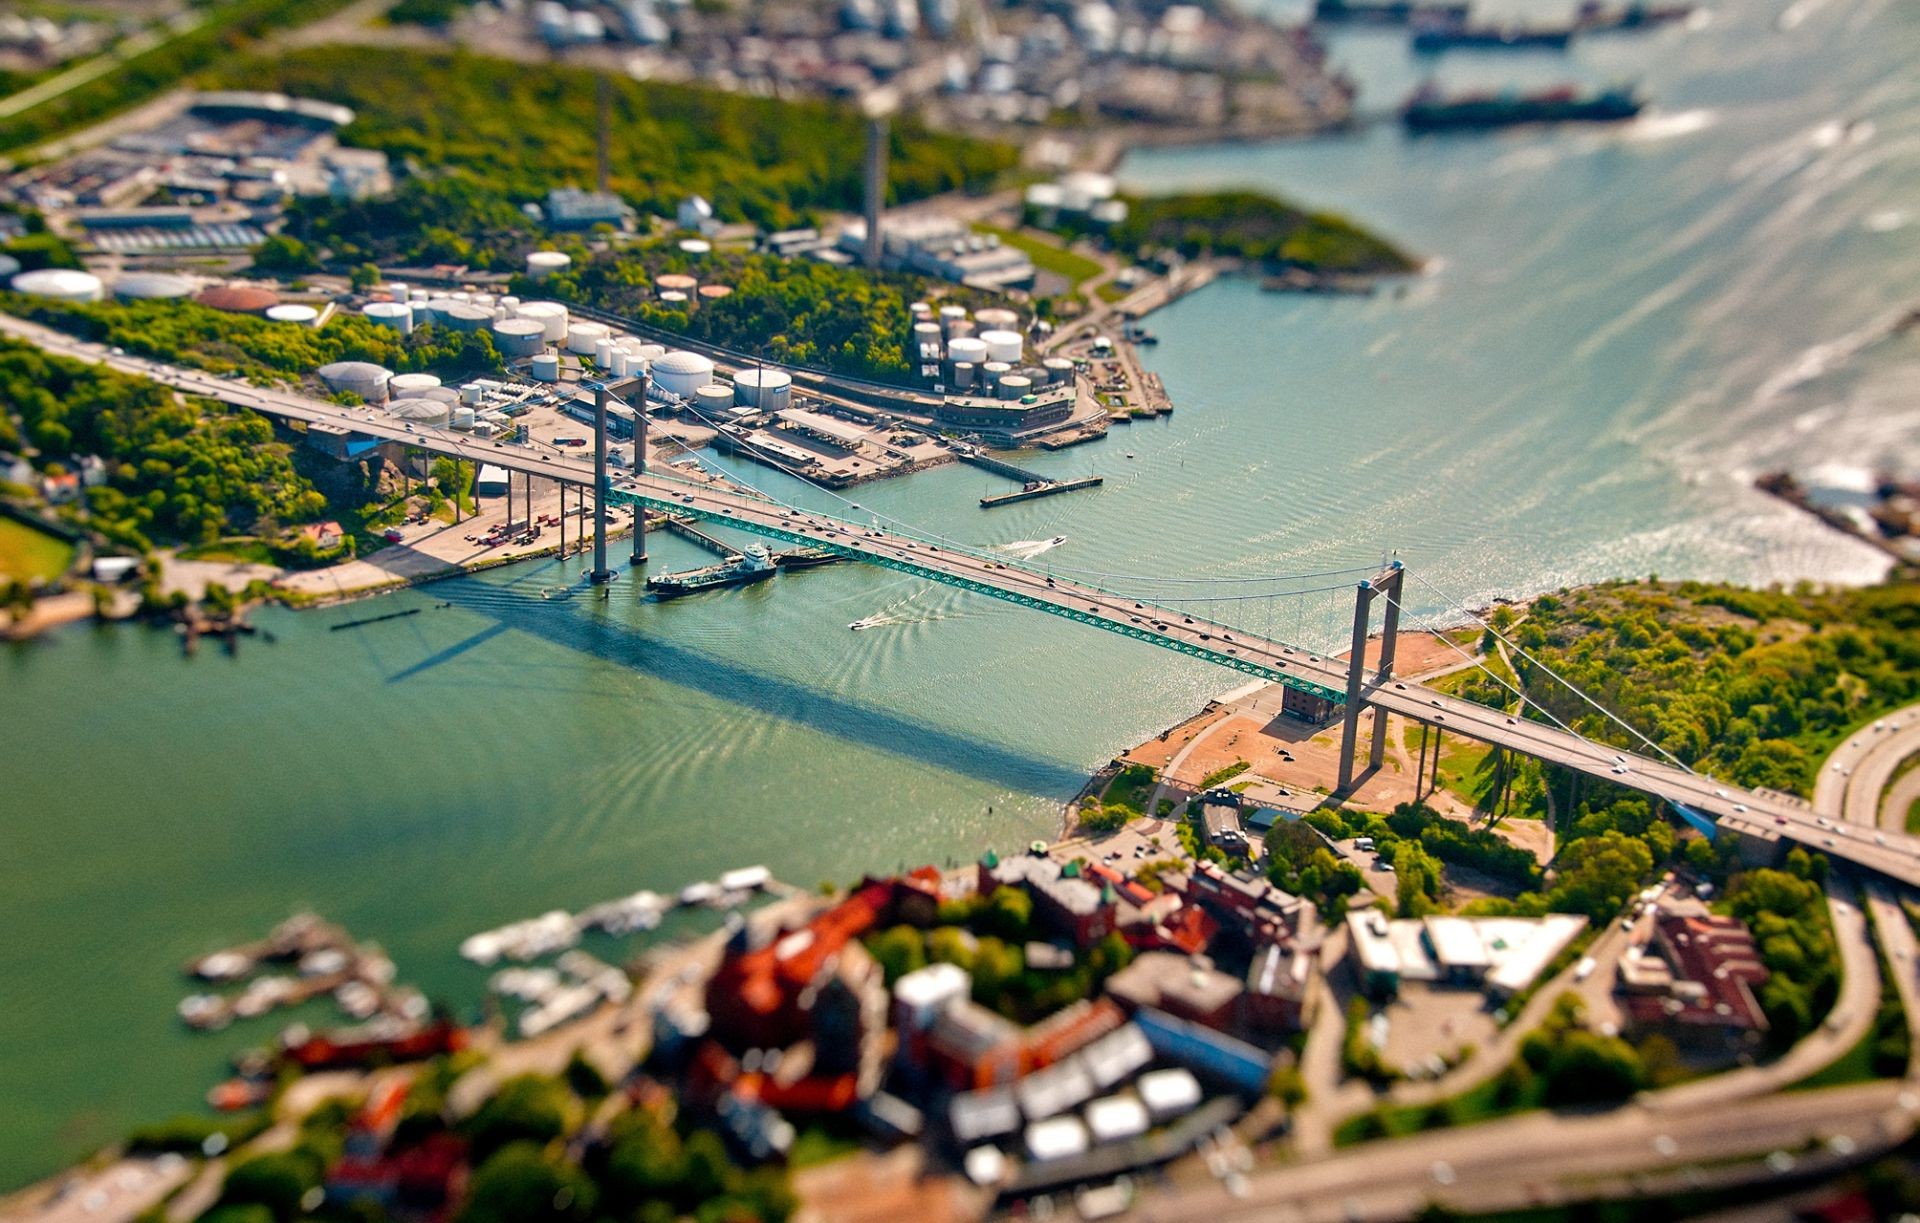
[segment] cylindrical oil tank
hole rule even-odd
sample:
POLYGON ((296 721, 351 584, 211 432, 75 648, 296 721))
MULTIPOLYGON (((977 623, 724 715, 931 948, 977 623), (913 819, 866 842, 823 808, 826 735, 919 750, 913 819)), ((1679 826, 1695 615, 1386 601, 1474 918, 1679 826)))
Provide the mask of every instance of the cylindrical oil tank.
POLYGON ((924 301, 916 301, 909 304, 910 324, 928 320, 934 317, 934 313, 932 305, 924 301))
POLYGON ((957 361, 951 363, 951 382, 954 387, 961 390, 970 389, 975 386, 978 372, 978 368, 973 362, 957 361))
POLYGON ((506 358, 517 359, 533 356, 543 351, 546 345, 545 322, 538 318, 509 318, 495 321, 492 326, 496 349, 506 358))
POLYGON ((911 344, 920 361, 939 360, 942 354, 943 340, 941 329, 936 322, 920 322, 913 325, 911 333, 911 344))
POLYGON ((1047 384, 1051 386, 1070 384, 1073 380, 1075 367, 1071 359, 1057 356, 1046 358, 1043 363, 1047 378, 1047 384))
POLYGON ((464 405, 452 407, 450 420, 452 428, 465 431, 472 429, 476 419, 476 412, 472 406, 464 405))
POLYGON ((615 348, 610 351, 606 364, 612 375, 617 378, 624 378, 630 376, 633 370, 633 356, 625 350, 615 348))
POLYGON ((376 364, 359 361, 342 361, 323 366, 316 373, 332 391, 356 394, 366 403, 381 403, 387 400, 389 383, 393 375, 389 370, 376 364))
POLYGON ((654 282, 655 289, 662 293, 670 292, 691 293, 697 288, 698 282, 696 278, 690 275, 675 273, 669 273, 657 277, 654 282))
POLYGON ((388 293, 391 298, 396 301, 406 300, 411 289, 409 285, 403 282, 392 282, 379 286, 379 289, 388 293))
POLYGON ((431 295, 426 290, 418 289, 414 289, 409 291, 407 298, 410 304, 418 305, 431 299, 431 295))
POLYGON ((699 238, 682 239, 678 244, 678 250, 691 256, 700 257, 710 254, 712 250, 712 245, 709 241, 699 238))
POLYGON ((989 361, 980 366, 983 389, 991 389, 997 387, 1003 378, 1011 373, 1011 367, 1008 363, 1001 361, 989 361))
POLYGON ((614 348, 613 341, 609 338, 603 337, 596 341, 593 347, 593 356, 596 364, 604 369, 611 367, 614 348))
POLYGON ((484 389, 477 383, 467 383, 460 388, 459 395, 462 404, 476 406, 482 404, 485 398, 484 389))
POLYGON ((411 332, 414 320, 411 306, 402 300, 394 302, 371 302, 362 311, 367 318, 377 324, 398 330, 405 334, 411 332))
POLYGON ((529 277, 536 280, 545 278, 565 270, 570 267, 572 261, 570 256, 562 252, 548 250, 532 251, 526 258, 526 270, 529 277))
POLYGON ((735 404, 736 390, 717 383, 698 388, 693 397, 694 406, 705 417, 717 417, 735 404))
POLYGON ((497 299, 496 305, 505 308, 511 313, 521 305, 521 299, 513 295, 504 295, 497 299))
POLYGON ((438 322, 447 310, 458 304, 451 296, 435 296, 429 298, 424 302, 413 306, 416 323, 438 322))
POLYGON ((664 290, 658 294, 658 298, 661 303, 669 307, 683 310, 691 308, 692 300, 686 292, 679 290, 664 290))
POLYGON ((985 344, 988 360, 1012 363, 1019 361, 1023 350, 1023 340, 1017 332, 996 329, 983 332, 977 337, 985 344))
POLYGON ((441 386, 441 379, 434 375, 426 373, 401 373, 393 376, 389 382, 389 393, 396 399, 402 399, 414 396, 420 392, 441 386))
POLYGON ((656 361, 667 354, 667 349, 662 345, 654 343, 646 343, 640 345, 634 350, 638 358, 649 363, 656 361))
POLYGON ((955 333, 950 329, 957 323, 966 321, 968 317, 965 308, 956 304, 948 304, 940 307, 938 311, 938 321, 946 334, 950 336, 955 333))
POLYGON ((580 321, 570 325, 566 344, 568 351, 578 355, 589 356, 594 354, 598 343, 609 338, 610 330, 606 325, 588 321, 580 321))
POLYGON ((114 283, 114 295, 122 300, 167 300, 184 298, 192 295, 196 287, 193 282, 179 276, 163 273, 131 273, 120 277, 114 283))
POLYGON ((474 293, 469 300, 469 304, 491 311, 495 304, 495 299, 493 295, 484 293, 474 293))
POLYGON ((531 375, 535 380, 550 383, 559 381, 559 364, 557 355, 549 353, 541 353, 533 357, 531 365, 531 375))
POLYGON ((66 267, 43 267, 39 271, 13 276, 13 292, 62 301, 100 301, 108 291, 98 276, 66 267))
POLYGON ((318 319, 318 311, 313 307, 300 304, 286 304, 272 307, 266 311, 266 317, 272 321, 310 326, 318 319))
POLYGON ((539 320, 542 324, 546 341, 553 343, 563 342, 567 335, 569 318, 567 308, 560 303, 547 301, 524 302, 519 308, 519 317, 539 320))
POLYGON ((958 337, 948 343, 948 357, 955 363, 967 363, 977 366, 983 364, 989 359, 987 346, 984 341, 976 337, 958 337))
POLYGON ((1013 310, 997 307, 987 307, 974 312, 974 321, 980 330, 1017 330, 1019 325, 1019 317, 1013 310))
POLYGON ((467 332, 484 330, 491 325, 493 318, 491 310, 465 303, 455 302, 446 308, 436 319, 437 324, 449 330, 467 332))
POLYGON ((765 411, 779 411, 790 407, 792 380, 791 375, 782 370, 760 367, 742 369, 735 378, 735 399, 737 404, 756 408, 765 411))
POLYGON ((997 384, 996 393, 1000 399, 1017 399, 1032 392, 1033 386, 1031 379, 1023 375, 1010 373, 1003 376, 997 384))
POLYGON ((713 381, 714 363, 706 357, 688 351, 674 351, 666 353, 652 362, 651 368, 654 384, 664 392, 690 398, 698 388, 713 381))
POLYGON ((450 418, 450 407, 439 400, 421 398, 394 399, 388 408, 395 419, 411 423, 419 427, 439 428, 448 425, 450 418))
POLYGON ((962 318, 953 321, 942 328, 949 340, 975 336, 975 323, 969 319, 962 318))
POLYGON ((733 293, 733 289, 728 285, 713 283, 700 285, 697 291, 697 298, 703 303, 710 303, 729 296, 733 293))

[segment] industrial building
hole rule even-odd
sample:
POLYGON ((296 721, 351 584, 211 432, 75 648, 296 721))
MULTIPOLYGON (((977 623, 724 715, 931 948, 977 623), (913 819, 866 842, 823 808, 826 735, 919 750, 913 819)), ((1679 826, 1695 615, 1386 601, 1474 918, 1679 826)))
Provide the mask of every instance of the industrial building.
POLYGON ((1558 913, 1541 918, 1472 918, 1436 915, 1421 919, 1395 920, 1375 909, 1349 913, 1346 921, 1361 989, 1375 998, 1393 997, 1404 980, 1482 989, 1495 998, 1509 997, 1526 988, 1587 926, 1585 917, 1558 913))
MULTIPOLYGON (((942 215, 910 218, 890 217, 882 231, 882 266, 901 269, 991 291, 1030 287, 1036 270, 1025 252, 1000 242, 998 236, 975 234, 960 222, 942 215)), ((838 250, 856 259, 866 250, 866 221, 853 219, 843 228, 836 244, 838 250)))
POLYGON ((574 231, 587 230, 601 224, 611 225, 617 229, 625 228, 633 215, 633 209, 618 196, 610 192, 592 191, 569 187, 551 189, 546 198, 545 213, 548 226, 556 231, 574 231))
POLYGON ((1005 400, 972 396, 946 396, 933 414, 935 424, 942 428, 977 434, 995 445, 1016 446, 1027 435, 1041 432, 1064 423, 1070 418, 1075 400, 1074 390, 1067 388, 1040 395, 1029 395, 1017 400, 1005 400))

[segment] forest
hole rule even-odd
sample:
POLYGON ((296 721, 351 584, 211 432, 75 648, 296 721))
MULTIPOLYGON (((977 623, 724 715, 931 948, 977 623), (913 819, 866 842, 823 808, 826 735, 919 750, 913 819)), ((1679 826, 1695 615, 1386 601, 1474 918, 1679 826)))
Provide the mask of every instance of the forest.
MULTIPOLYGON (((205 21, 187 33, 176 35, 105 73, 15 115, 0 120, 0 153, 12 152, 36 145, 130 108, 231 57, 278 30, 315 21, 345 6, 348 0, 235 0, 222 7, 208 9, 205 21)), ((260 88, 243 82, 237 88, 260 88)))
POLYGON ((488 332, 457 332, 423 324, 407 336, 352 313, 340 313, 319 329, 221 311, 185 301, 153 301, 69 303, 0 292, 0 309, 95 342, 116 346, 159 360, 186 365, 221 374, 240 373, 257 384, 302 383, 320 366, 342 360, 368 360, 398 372, 432 371, 449 375, 498 371, 502 363, 488 332))
MULTIPOLYGON (((542 199, 554 186, 592 186, 596 175, 597 92, 600 73, 560 65, 513 62, 474 55, 382 48, 379 71, 369 71, 365 49, 317 46, 240 64, 220 74, 219 84, 315 97, 351 106, 359 118, 341 133, 344 143, 378 149, 431 175, 460 175, 516 204, 542 199)), ((764 99, 697 86, 611 78, 610 188, 644 212, 669 215, 688 193, 708 197, 720 217, 778 229, 822 210, 855 209, 860 203, 864 122, 852 109, 819 102, 764 99)), ((928 131, 917 119, 895 119, 889 147, 889 198, 897 204, 956 189, 985 190, 1018 161, 1013 146, 928 131)))
POLYGON ((42 470, 51 470, 74 455, 97 455, 106 462, 106 484, 88 491, 83 510, 78 502, 58 512, 124 547, 144 552, 161 543, 203 543, 232 532, 261 530, 265 519, 288 525, 317 518, 326 510, 325 498, 293 469, 289 446, 277 441, 266 418, 207 399, 180 400, 156 383, 43 353, 36 346, 0 339, 0 450, 38 449, 42 470))
MULTIPOLYGON (((1288 202, 1250 190, 1127 197, 1128 217, 1104 232, 1113 249, 1134 257, 1146 257, 1158 251, 1175 251, 1188 258, 1209 255, 1239 258, 1275 271, 1293 268, 1322 273, 1389 274, 1416 271, 1419 263, 1392 244, 1334 213, 1307 211, 1288 202)), ((1099 232, 1089 223, 1064 216, 1056 227, 1072 232, 1099 232)))
POLYGON ((810 260, 785 260, 772 255, 715 252, 702 258, 697 268, 669 241, 660 241, 610 254, 577 253, 574 266, 537 284, 516 278, 515 291, 569 300, 625 316, 656 327, 783 364, 881 380, 898 380, 910 372, 905 350, 909 302, 925 298, 931 286, 916 276, 874 274, 810 260), (696 270, 704 282, 727 284, 734 292, 690 311, 661 302, 650 287, 658 274, 696 270))

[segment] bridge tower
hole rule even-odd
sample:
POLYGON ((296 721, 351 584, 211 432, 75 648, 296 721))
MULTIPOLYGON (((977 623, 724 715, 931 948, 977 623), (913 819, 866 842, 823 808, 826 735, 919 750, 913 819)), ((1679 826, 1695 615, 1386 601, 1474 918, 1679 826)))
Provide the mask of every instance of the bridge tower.
POLYGON ((616 576, 607 566, 606 551, 609 483, 607 471, 607 424, 610 393, 604 382, 594 381, 583 384, 593 389, 595 397, 595 462, 593 566, 588 575, 590 581, 595 584, 610 583, 616 576))
MULTIPOLYGON (((1341 744, 1339 777, 1336 792, 1344 795, 1352 791, 1356 769, 1359 727, 1363 712, 1362 694, 1366 667, 1365 653, 1371 625, 1373 599, 1384 594, 1387 599, 1383 622, 1383 639, 1374 682, 1386 682, 1393 675, 1404 575, 1402 563, 1396 560, 1385 570, 1357 586, 1341 744)), ((1369 756, 1369 768, 1377 768, 1383 763, 1388 711, 1376 706, 1369 756)))
MULTIPOLYGON (((647 469, 647 428, 646 405, 650 388, 650 373, 643 372, 639 376, 638 408, 634 408, 634 451, 632 468, 636 476, 645 476, 647 469)), ((647 542, 646 511, 644 506, 635 503, 632 507, 634 517, 630 565, 637 567, 647 563, 647 542)))

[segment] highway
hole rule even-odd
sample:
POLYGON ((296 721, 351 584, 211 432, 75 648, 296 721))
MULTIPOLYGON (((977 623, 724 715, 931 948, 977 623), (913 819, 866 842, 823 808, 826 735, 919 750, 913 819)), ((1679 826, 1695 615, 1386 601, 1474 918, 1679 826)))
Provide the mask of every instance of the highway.
MULTIPOLYGON (((1348 681, 1344 662, 1053 575, 1039 568, 941 539, 785 506, 759 495, 652 474, 623 475, 613 479, 609 500, 699 517, 773 539, 818 548, 1070 619, 1267 680, 1341 697, 1348 681)), ((1361 699, 1403 716, 1680 804, 1739 831, 1802 844, 1906 886, 1920 888, 1920 839, 1898 831, 1850 832, 1795 800, 1747 791, 1675 765, 1592 742, 1557 727, 1450 697, 1411 681, 1368 681, 1361 699)), ((123 354, 0 314, 0 330, 56 352, 278 417, 312 423, 322 422, 433 452, 590 486, 594 480, 591 456, 573 457, 473 439, 455 431, 409 429, 371 409, 347 407, 123 354)))

